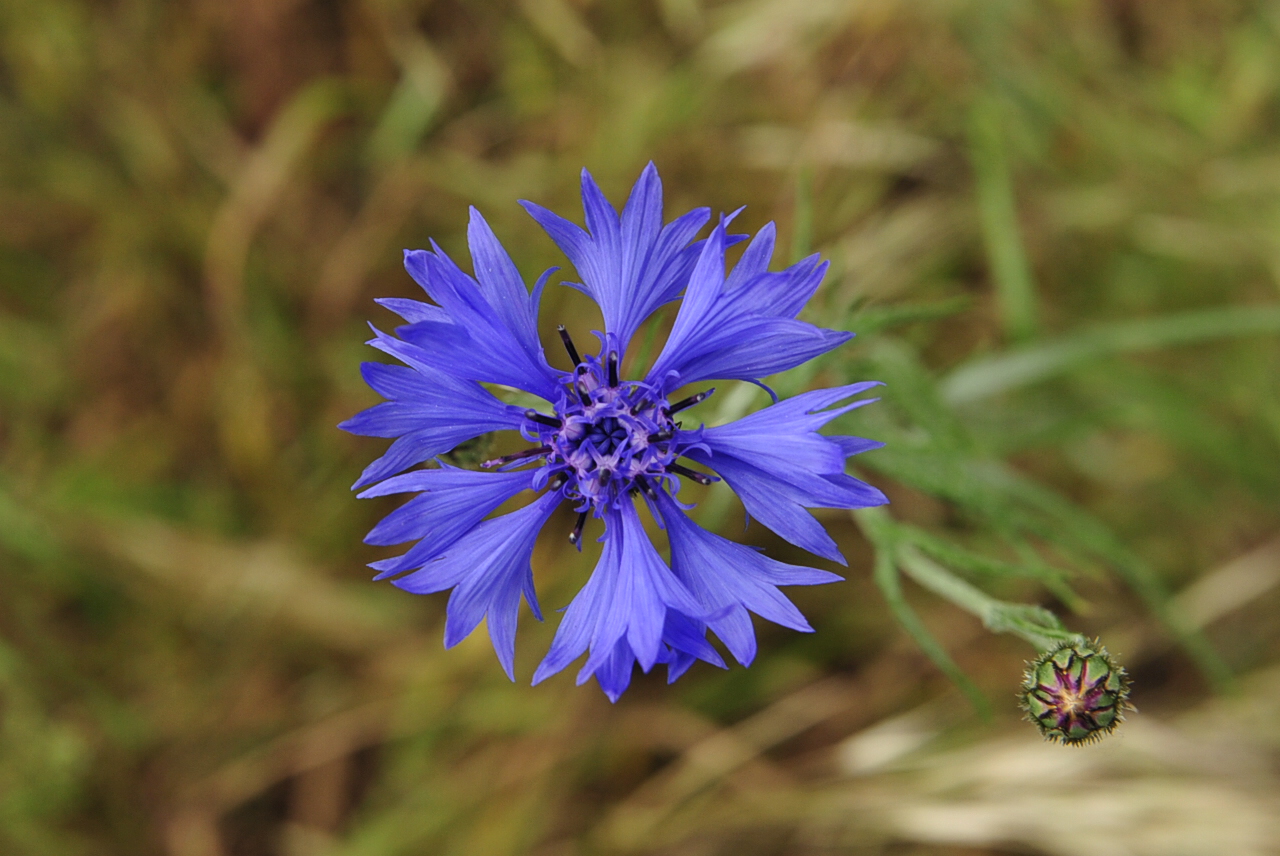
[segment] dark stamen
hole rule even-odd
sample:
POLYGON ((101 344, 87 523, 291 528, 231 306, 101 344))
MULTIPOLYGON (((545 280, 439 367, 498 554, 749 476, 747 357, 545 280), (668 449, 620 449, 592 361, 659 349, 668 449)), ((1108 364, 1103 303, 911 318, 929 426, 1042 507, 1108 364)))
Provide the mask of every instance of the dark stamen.
POLYGON ((615 388, 619 385, 618 366, 618 356, 616 351, 609 353, 608 362, 608 378, 609 386, 615 388))
POLYGON ((689 397, 671 406, 667 409, 668 414, 672 414, 684 409, 697 405, 703 401, 715 392, 715 388, 709 388, 709 389, 689 397))
POLYGON ((646 477, 641 476, 636 479, 636 483, 643 492, 651 499, 656 501, 657 495, 653 486, 646 477))
POLYGON ((572 341, 566 329, 563 325, 559 325, 557 329, 568 354, 572 362, 575 367, 581 363, 581 360, 577 350, 572 341))
POLYGON ((515 461, 544 455, 552 450, 550 446, 544 445, 486 461, 481 463, 482 468, 491 468, 504 465, 515 461))
POLYGON ((569 536, 569 542, 581 551, 581 539, 588 513, 584 511, 580 513, 573 529, 569 536))
POLYGON ((527 409, 524 414, 527 419, 542 425, 553 428, 561 428, 563 423, 560 419, 540 413, 533 409, 527 409))
POLYGON ((568 480, 568 475, 562 472, 555 477, 551 482, 549 486, 551 490, 557 490, 565 484, 568 480))
POLYGON ((674 435, 671 430, 663 429, 665 430, 648 435, 647 439, 650 444, 664 442, 671 439, 674 435))
POLYGON ((704 486, 709 485, 719 480, 718 478, 698 472, 678 464, 673 463, 666 466, 669 471, 690 479, 704 486))

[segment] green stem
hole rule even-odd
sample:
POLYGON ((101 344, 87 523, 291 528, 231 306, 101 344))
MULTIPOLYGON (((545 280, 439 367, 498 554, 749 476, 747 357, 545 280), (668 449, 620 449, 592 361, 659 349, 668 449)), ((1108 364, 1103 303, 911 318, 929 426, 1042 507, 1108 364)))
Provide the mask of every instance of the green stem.
POLYGON ((902 590, 896 559, 897 543, 892 531, 892 522, 881 508, 855 510, 852 516, 875 546, 874 578, 891 611, 897 620, 931 661, 963 692, 980 716, 987 720, 992 718, 990 703, 980 690, 957 665, 944 648, 933 636, 908 603, 902 590))

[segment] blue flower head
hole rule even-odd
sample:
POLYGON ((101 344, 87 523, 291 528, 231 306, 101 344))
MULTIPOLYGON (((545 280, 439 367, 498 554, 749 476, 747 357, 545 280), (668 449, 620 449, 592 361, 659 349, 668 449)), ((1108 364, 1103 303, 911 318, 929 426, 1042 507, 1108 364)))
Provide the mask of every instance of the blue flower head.
POLYGON ((858 508, 886 503, 882 492, 844 473, 846 457, 881 445, 862 438, 819 434, 826 422, 870 400, 851 400, 876 384, 862 383, 803 393, 723 426, 689 428, 686 412, 714 393, 713 387, 673 402, 678 388, 721 378, 751 381, 792 368, 845 343, 853 334, 820 328, 796 318, 823 278, 827 265, 815 255, 776 273, 769 270, 775 235, 772 223, 761 230, 726 277, 727 217, 703 241, 692 240, 711 215, 700 208, 663 225, 661 183, 652 163, 641 174, 620 216, 584 170, 582 180, 586 230, 531 202, 521 203, 572 261, 582 281, 574 286, 598 303, 604 319, 600 353, 583 355, 560 327, 574 370, 563 372, 547 363, 537 332, 538 304, 549 270, 530 291, 480 213, 472 208, 468 237, 475 275, 466 274, 437 245, 405 253, 405 267, 434 303, 397 298, 378 301, 406 320, 393 337, 376 330, 370 344, 403 364, 364 363, 364 379, 387 400, 342 423, 352 433, 396 439, 356 482, 362 497, 418 493, 374 528, 365 540, 378 546, 415 542, 404 555, 372 564, 382 578, 413 594, 449 591, 445 646, 455 646, 484 620, 502 667, 511 677, 520 598, 541 618, 530 565, 536 534, 563 501, 579 513, 569 539, 579 548, 588 519, 603 521, 603 547, 596 568, 568 607, 533 681, 540 682, 586 654, 577 683, 594 676, 612 701, 627 688, 637 661, 644 672, 663 662, 674 681, 698 659, 725 666, 706 632, 710 629, 738 662, 749 666, 757 651, 750 613, 802 632, 812 629, 778 586, 820 584, 841 579, 828 571, 784 564, 699 527, 676 498, 681 478, 704 484, 724 479, 756 519, 793 544, 843 565, 836 544, 806 508, 858 508), (629 342, 650 314, 683 295, 670 335, 644 379, 619 376, 629 342), (500 429, 518 432, 530 447, 466 471, 446 464, 416 468, 470 439, 500 429), (547 407, 525 410, 499 400, 482 383, 514 388, 542 398, 547 407), (640 500, 670 543, 670 560, 665 562, 643 527, 640 500), (490 518, 505 501, 527 490, 536 497, 521 509, 490 518))

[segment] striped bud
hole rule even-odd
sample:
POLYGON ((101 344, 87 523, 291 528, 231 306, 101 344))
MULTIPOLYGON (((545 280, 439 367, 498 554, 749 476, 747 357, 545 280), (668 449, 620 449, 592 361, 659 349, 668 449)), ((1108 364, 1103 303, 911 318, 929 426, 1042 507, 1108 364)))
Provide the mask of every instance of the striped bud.
POLYGON ((1116 664, 1096 640, 1092 643, 1081 641, 1065 643, 1042 655, 1029 665, 1019 696, 1023 710, 1047 740, 1072 745, 1079 745, 1097 740, 1113 731, 1122 720, 1130 690, 1130 682, 1123 668, 1116 664))

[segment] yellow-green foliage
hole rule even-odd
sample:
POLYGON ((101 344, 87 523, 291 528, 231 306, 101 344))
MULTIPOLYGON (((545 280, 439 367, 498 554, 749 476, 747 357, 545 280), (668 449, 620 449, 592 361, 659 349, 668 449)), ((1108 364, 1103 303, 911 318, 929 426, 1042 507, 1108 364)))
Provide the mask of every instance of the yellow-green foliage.
MULTIPOLYGON (((1265 854, 1280 846, 1276 752, 1280 474, 1280 12, 1274 3, 1209 0, 324 0, 0 0, 0 854, 333 855, 991 853, 1265 854), (595 558, 564 543, 572 518, 555 517, 534 558, 549 623, 523 626, 517 685, 508 684, 482 638, 442 651, 443 597, 415 598, 370 580, 365 564, 387 555, 360 540, 395 500, 356 502, 347 488, 383 444, 333 427, 374 400, 358 376, 367 322, 396 323, 371 298, 414 294, 399 253, 433 238, 463 260, 467 205, 478 205, 528 277, 564 260, 515 202, 525 197, 576 217, 578 171, 586 165, 616 199, 651 158, 664 175, 669 211, 749 206, 734 224, 752 232, 774 218, 793 257, 821 250, 834 266, 808 318, 862 335, 812 367, 777 380, 779 394, 868 378, 886 381, 883 402, 842 418, 843 429, 889 443, 854 460, 894 501, 884 512, 822 515, 849 557, 848 583, 796 593, 817 634, 761 633, 761 656, 751 670, 698 667, 675 687, 644 677, 616 707, 566 674, 531 689, 532 659, 595 558), (1078 633, 1100 636, 1132 673, 1137 713, 1115 736, 1061 760, 1009 701, 1029 650, 1078 633), (1208 701, 1237 677, 1239 695, 1208 701)), ((724 488, 692 489, 703 523, 795 561, 803 556, 742 517, 724 488)), ((599 320, 579 293, 551 286, 543 303, 544 339, 562 322, 583 343, 599 320)), ((727 420, 766 399, 755 387, 725 384, 710 411, 727 420)))

